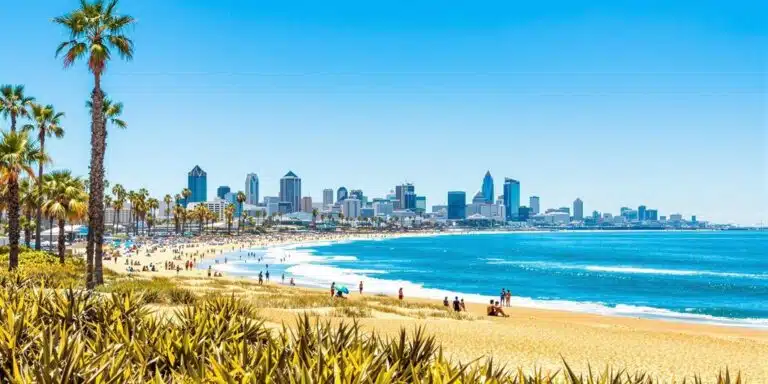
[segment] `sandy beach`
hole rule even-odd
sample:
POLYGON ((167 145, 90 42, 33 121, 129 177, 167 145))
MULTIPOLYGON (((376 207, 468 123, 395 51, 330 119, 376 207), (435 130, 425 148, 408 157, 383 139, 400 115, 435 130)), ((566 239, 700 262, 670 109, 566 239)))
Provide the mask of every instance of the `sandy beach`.
MULTIPOLYGON (((420 325, 440 340, 447 355, 462 361, 491 356, 509 367, 532 366, 555 370, 561 368, 564 357, 574 369, 586 370, 588 365, 601 371, 607 364, 619 369, 642 370, 661 378, 678 379, 697 373, 708 378, 727 367, 733 372, 741 371, 750 382, 768 382, 768 333, 764 330, 623 317, 604 316, 563 311, 513 307, 508 309, 511 318, 486 318, 484 305, 469 303, 467 311, 476 316, 475 320, 417 318, 373 311, 372 316, 358 319, 366 328, 385 334, 396 334, 401 328, 412 329, 420 325)), ((183 279, 208 279, 206 269, 183 270, 184 261, 218 256, 232 251, 305 243, 406 236, 428 236, 434 233, 387 234, 308 234, 272 235, 256 237, 206 238, 175 244, 143 244, 128 259, 140 261, 139 269, 152 263, 158 272, 138 272, 132 274, 144 277, 179 277, 183 279), (169 262, 182 266, 181 270, 168 270, 163 267, 169 262)), ((276 326, 283 323, 290 325, 300 311, 277 308, 263 312, 264 317, 276 326)), ((125 256, 103 262, 106 267, 120 274, 126 274, 125 256)), ((300 295, 304 292, 320 292, 316 289, 284 286, 272 284, 300 295)), ((439 301, 406 297, 407 301, 440 305, 439 301)), ((238 279, 225 276, 216 279, 230 281, 238 279)), ((356 292, 350 295, 350 300, 360 300, 356 292)), ((323 313, 319 308, 311 308, 313 314, 323 313)))

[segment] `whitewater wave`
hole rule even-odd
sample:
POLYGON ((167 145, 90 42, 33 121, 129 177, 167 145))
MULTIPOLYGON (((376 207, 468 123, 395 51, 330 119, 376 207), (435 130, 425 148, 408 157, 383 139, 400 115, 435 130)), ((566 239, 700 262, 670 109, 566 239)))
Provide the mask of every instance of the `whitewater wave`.
POLYGON ((756 279, 768 279, 768 274, 756 274, 729 272, 719 272, 703 270, 688 270, 648 268, 628 266, 577 265, 553 262, 531 261, 512 261, 496 259, 486 259, 487 264, 496 265, 514 265, 526 268, 547 269, 580 270, 592 272, 599 272, 625 274, 642 274, 663 275, 686 276, 706 276, 735 278, 756 279))

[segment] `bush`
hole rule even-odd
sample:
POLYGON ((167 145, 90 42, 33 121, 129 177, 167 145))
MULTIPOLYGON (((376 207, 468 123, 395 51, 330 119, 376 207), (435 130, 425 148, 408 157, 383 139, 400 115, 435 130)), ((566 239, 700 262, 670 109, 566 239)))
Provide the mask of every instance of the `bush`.
POLYGON ((9 276, 13 274, 18 274, 22 277, 29 278, 39 283, 37 285, 49 288, 84 287, 85 263, 81 258, 70 257, 66 257, 64 265, 60 263, 58 256, 52 254, 44 251, 34 251, 23 247, 19 257, 19 267, 17 271, 13 272, 8 272, 8 260, 9 254, 3 251, 5 247, 0 247, 0 278, 9 276))
POLYGON ((165 292, 170 303, 175 304, 187 305, 195 303, 197 299, 194 293, 187 289, 183 288, 173 288, 165 292))
MULTIPOLYGON (((313 321, 306 315, 297 319, 295 327, 279 329, 272 335, 250 304, 232 296, 199 301, 179 309, 170 317, 160 317, 149 311, 143 298, 135 290, 126 289, 105 295, 73 290, 39 290, 32 279, 8 279, 0 293, 0 382, 80 383, 94 382, 144 383, 148 382, 259 383, 335 382, 352 383, 578 383, 651 384, 659 382, 643 374, 609 371, 578 376, 567 365, 558 373, 511 371, 496 365, 493 360, 465 365, 453 363, 444 357, 436 340, 419 328, 410 334, 402 329, 398 338, 385 338, 363 332, 356 322, 333 325, 329 322, 313 321)), ((742 383, 738 374, 733 381, 727 373, 717 383, 742 383)), ((161 281, 149 284, 160 285, 166 282, 161 281)))

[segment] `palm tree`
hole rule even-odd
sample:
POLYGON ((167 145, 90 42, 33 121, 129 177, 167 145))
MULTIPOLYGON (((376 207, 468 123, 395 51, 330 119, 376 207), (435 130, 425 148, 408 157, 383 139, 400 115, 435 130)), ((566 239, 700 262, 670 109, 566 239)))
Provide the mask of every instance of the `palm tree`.
POLYGON ((188 188, 183 188, 181 194, 184 200, 184 204, 185 208, 187 207, 188 203, 188 199, 192 194, 191 190, 188 188))
MULTIPOLYGON (((64 130, 61 126, 61 120, 64 116, 64 112, 56 112, 52 105, 48 105, 44 106, 40 104, 31 103, 31 114, 34 125, 28 124, 23 127, 24 131, 37 130, 37 137, 41 152, 45 154, 45 141, 46 137, 52 137, 61 138, 64 134, 64 130)), ((35 230, 36 250, 41 250, 41 230, 43 195, 42 197, 44 164, 41 161, 38 165, 38 181, 37 185, 39 202, 38 200, 36 211, 36 219, 37 229, 35 230)))
POLYGON ((34 101, 34 97, 26 97, 24 94, 24 85, 15 85, 15 86, 7 84, 0 87, 0 112, 6 119, 10 117, 11 123, 11 132, 16 132, 17 118, 22 117, 24 118, 29 117, 29 108, 34 101))
POLYGON ((315 224, 317 216, 318 216, 319 212, 320 211, 316 208, 315 207, 312 211, 312 223, 315 224))
POLYGON ((35 176, 31 164, 35 162, 45 160, 44 156, 30 139, 25 132, 12 132, 7 133, 3 132, 0 142, 0 182, 6 184, 7 192, 6 197, 8 214, 10 251, 9 258, 9 271, 17 268, 18 264, 20 229, 19 210, 19 178, 23 173, 34 180, 35 176))
POLYGON ((32 215, 38 203, 37 192, 35 185, 28 177, 20 180, 19 188, 20 198, 20 205, 21 209, 24 214, 22 218, 22 226, 24 233, 25 247, 30 248, 32 236, 32 231, 34 228, 34 222, 32 219, 32 215))
POLYGON ((166 236, 168 233, 168 225, 170 221, 171 207, 172 198, 170 194, 166 194, 163 199, 164 204, 165 202, 166 212, 166 236))
MULTIPOLYGON (((152 218, 154 222, 154 218, 158 216, 156 211, 159 207, 159 200, 155 198, 149 198, 147 201, 146 206, 150 211, 150 215, 148 216, 148 220, 152 218)), ((151 227, 148 221, 148 225, 149 233, 151 236, 151 227)))
POLYGON ((63 53, 63 67, 70 67, 79 59, 86 57, 89 70, 94 75, 94 86, 91 96, 91 151, 89 187, 91 196, 88 212, 89 224, 89 232, 87 249, 86 286, 90 290, 96 285, 103 284, 103 278, 101 260, 101 246, 103 239, 103 222, 104 158, 106 147, 106 123, 103 109, 105 97, 101 88, 101 78, 114 51, 124 59, 131 60, 133 55, 133 42, 122 32, 136 21, 130 16, 121 16, 114 13, 118 0, 111 0, 106 3, 102 0, 81 0, 80 8, 60 17, 55 18, 54 22, 65 27, 70 37, 58 46, 56 53, 57 57, 63 53))
POLYGON ((112 189, 112 193, 114 196, 113 209, 114 213, 113 220, 113 232, 117 233, 119 230, 115 228, 119 227, 120 221, 120 215, 125 203, 126 197, 126 192, 124 188, 121 184, 115 184, 112 189))
POLYGON ((231 229, 235 208, 234 204, 228 204, 225 208, 225 215, 227 223, 227 234, 229 235, 231 231, 231 229))
POLYGON ((85 187, 84 182, 81 178, 72 176, 70 171, 65 170, 63 171, 55 171, 50 174, 47 187, 48 197, 47 201, 43 204, 43 210, 47 216, 58 221, 58 254, 60 263, 64 264, 65 248, 65 226, 67 219, 70 223, 84 219, 87 212, 87 203, 88 197, 85 191, 85 187))
POLYGON ((240 220, 238 226, 238 235, 240 231, 240 227, 242 226, 242 220, 243 204, 246 200, 246 196, 243 191, 238 191, 237 195, 236 196, 236 200, 239 204, 240 208, 240 220))
POLYGON ((175 227, 177 234, 178 234, 181 228, 180 223, 180 221, 184 220, 185 222, 186 218, 186 209, 180 205, 177 204, 173 209, 174 220, 175 222, 175 227))

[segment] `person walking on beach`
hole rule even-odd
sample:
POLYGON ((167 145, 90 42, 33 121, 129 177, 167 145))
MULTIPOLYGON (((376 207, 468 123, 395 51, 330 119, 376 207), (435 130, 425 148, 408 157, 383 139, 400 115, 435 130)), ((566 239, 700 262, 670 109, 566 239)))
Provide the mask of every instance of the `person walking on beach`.
POLYGON ((281 283, 284 284, 285 282, 285 276, 284 271, 282 274, 281 283))
POLYGON ((362 296, 363 292, 363 281, 360 281, 359 286, 359 292, 362 296))
POLYGON ((506 292, 505 300, 506 298, 506 305, 507 307, 511 307, 511 293, 508 289, 506 292))
POLYGON ((268 270, 267 270, 265 275, 267 283, 268 281, 269 283, 270 278, 270 274, 268 270))
POLYGON ((504 303, 506 295, 505 288, 502 288, 501 291, 499 298, 500 296, 500 302, 503 303, 504 303))
POLYGON ((447 296, 446 296, 443 301, 444 308, 445 307, 449 307, 449 301, 447 296))
POLYGON ((466 308, 464 301, 464 300, 462 297, 460 304, 461 310, 465 312, 467 311, 466 308))
POLYGON ((461 310, 461 303, 459 300, 458 296, 456 296, 453 302, 453 308, 455 312, 460 312, 461 310))
POLYGON ((398 298, 401 302, 404 298, 403 288, 401 286, 398 291, 398 298))
POLYGON ((335 294, 335 282, 332 282, 330 289, 330 294, 331 298, 333 298, 335 294))

